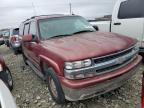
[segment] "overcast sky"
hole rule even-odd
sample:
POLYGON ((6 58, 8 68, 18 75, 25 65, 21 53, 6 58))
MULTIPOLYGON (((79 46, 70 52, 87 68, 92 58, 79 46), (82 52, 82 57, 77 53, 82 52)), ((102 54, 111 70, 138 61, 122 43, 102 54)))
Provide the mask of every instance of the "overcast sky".
POLYGON ((42 14, 40 15, 47 14, 69 14, 69 5, 70 1, 72 5, 72 10, 74 14, 77 14, 83 16, 88 19, 92 19, 96 17, 99 17, 104 15, 108 15, 112 13, 113 7, 115 3, 118 0, 0 0, 0 29, 3 28, 19 26, 20 22, 32 16, 42 14))

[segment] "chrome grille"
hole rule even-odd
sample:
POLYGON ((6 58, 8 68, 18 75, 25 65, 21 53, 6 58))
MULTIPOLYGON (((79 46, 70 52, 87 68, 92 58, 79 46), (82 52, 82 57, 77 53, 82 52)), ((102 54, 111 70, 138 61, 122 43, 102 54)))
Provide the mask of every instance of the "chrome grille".
POLYGON ((129 49, 116 53, 106 56, 95 58, 93 60, 95 64, 101 63, 104 62, 109 61, 114 59, 125 55, 132 52, 133 48, 134 47, 129 48, 129 49))
POLYGON ((127 64, 134 59, 135 55, 138 53, 138 49, 134 49, 136 48, 134 46, 130 48, 117 53, 112 54, 107 56, 96 58, 94 58, 92 59, 94 64, 95 65, 97 66, 96 71, 97 74, 100 74, 112 71, 121 67, 127 64))
MULTIPOLYGON (((134 60, 136 58, 130 59, 126 61, 124 62, 126 63, 114 65, 110 67, 105 68, 97 70, 96 71, 97 75, 109 72, 113 71, 122 67, 128 64, 134 60)), ((136 56, 135 55, 135 57, 136 57, 136 56)))

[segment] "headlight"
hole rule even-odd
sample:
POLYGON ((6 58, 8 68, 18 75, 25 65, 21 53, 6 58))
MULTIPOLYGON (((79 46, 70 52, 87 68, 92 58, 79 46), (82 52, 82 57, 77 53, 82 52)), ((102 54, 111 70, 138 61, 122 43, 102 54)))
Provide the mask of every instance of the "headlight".
POLYGON ((86 68, 92 65, 92 63, 91 59, 86 59, 86 60, 71 62, 66 62, 65 65, 65 77, 69 79, 80 79, 93 76, 93 74, 89 73, 82 73, 84 72, 80 73, 76 72, 75 73, 76 69, 80 69, 81 71, 82 68, 86 68))
POLYGON ((139 47, 138 42, 134 47, 135 52, 136 51, 139 51, 139 47))
POLYGON ((92 63, 90 59, 85 59, 87 60, 80 61, 70 62, 66 62, 65 65, 65 69, 71 70, 74 69, 78 69, 86 67, 91 66, 91 62, 92 63))
POLYGON ((0 66, 0 71, 3 71, 3 68, 1 63, 0 66))

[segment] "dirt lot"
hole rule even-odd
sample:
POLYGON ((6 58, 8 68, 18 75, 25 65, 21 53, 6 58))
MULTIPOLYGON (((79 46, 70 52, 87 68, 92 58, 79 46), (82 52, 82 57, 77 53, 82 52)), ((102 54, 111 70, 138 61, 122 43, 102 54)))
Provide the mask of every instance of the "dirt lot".
POLYGON ((25 68, 23 71, 22 67, 24 64, 21 56, 16 57, 10 49, 5 46, 0 46, 0 53, 3 55, 6 62, 6 63, 10 69, 11 70, 14 81, 14 88, 12 92, 16 101, 18 108, 135 108, 138 103, 140 103, 140 97, 141 81, 141 77, 142 77, 141 73, 144 68, 144 66, 141 66, 141 67, 135 76, 134 76, 124 85, 121 88, 106 94, 90 99, 82 101, 74 102, 70 102, 64 105, 57 105, 52 99, 49 94, 48 89, 44 81, 43 81, 38 77, 35 74, 31 69, 29 66, 25 66, 25 68))

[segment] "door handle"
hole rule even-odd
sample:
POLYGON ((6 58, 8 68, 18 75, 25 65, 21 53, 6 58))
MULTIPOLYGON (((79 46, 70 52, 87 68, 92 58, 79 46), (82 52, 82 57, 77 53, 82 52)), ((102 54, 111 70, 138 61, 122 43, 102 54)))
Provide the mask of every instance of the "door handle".
POLYGON ((121 25, 121 23, 119 22, 115 23, 113 24, 115 25, 121 25))

